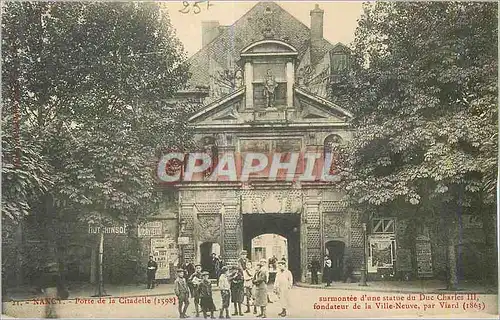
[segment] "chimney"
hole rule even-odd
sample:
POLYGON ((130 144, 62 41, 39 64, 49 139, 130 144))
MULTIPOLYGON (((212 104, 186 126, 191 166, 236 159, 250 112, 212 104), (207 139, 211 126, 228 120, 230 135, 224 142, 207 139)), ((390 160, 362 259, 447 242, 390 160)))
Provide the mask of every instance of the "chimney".
POLYGON ((317 3, 314 9, 310 11, 311 21, 310 29, 311 57, 311 64, 316 64, 321 57, 317 56, 320 54, 319 50, 321 50, 321 41, 323 38, 323 22, 324 10, 320 9, 319 5, 317 3))
POLYGON ((202 47, 204 47, 215 39, 219 34, 219 27, 220 25, 218 21, 202 21, 202 47))

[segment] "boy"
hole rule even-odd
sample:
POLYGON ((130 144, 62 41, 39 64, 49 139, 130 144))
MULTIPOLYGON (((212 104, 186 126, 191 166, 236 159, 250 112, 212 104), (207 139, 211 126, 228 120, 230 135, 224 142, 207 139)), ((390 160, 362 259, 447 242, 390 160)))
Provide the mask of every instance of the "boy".
POLYGON ((230 283, 231 299, 234 305, 234 311, 233 315, 238 315, 243 316, 241 309, 241 305, 244 300, 244 284, 243 271, 240 265, 239 264, 231 266, 231 273, 229 276, 230 283))
POLYGON ((252 267, 252 262, 248 261, 247 262, 246 267, 244 271, 244 287, 246 299, 246 304, 247 308, 245 312, 246 313, 250 313, 250 302, 252 299, 252 289, 253 285, 252 281, 254 274, 253 265, 252 267))
POLYGON ((225 265, 221 270, 221 274, 219 280, 219 286, 221 293, 222 302, 222 306, 220 310, 220 313, 219 318, 224 318, 223 315, 224 308, 226 311, 226 319, 230 319, 229 312, 230 290, 230 285, 228 277, 228 269, 225 265))
POLYGON ((209 272, 203 270, 202 275, 202 281, 199 286, 200 303, 201 305, 203 314, 205 319, 207 318, 207 312, 210 311, 211 319, 215 319, 214 315, 215 307, 212 296, 212 292, 211 283, 209 279, 209 272))
POLYGON ((190 294, 188 286, 184 277, 184 269, 177 269, 177 277, 174 283, 174 292, 178 299, 178 309, 180 318, 187 318, 186 312, 189 304, 189 294, 190 294))
POLYGON ((192 295, 194 299, 195 310, 196 312, 196 317, 199 317, 199 308, 200 302, 199 289, 199 285, 202 281, 202 277, 201 273, 202 269, 201 265, 197 264, 195 267, 195 271, 190 277, 188 283, 190 287, 192 295))

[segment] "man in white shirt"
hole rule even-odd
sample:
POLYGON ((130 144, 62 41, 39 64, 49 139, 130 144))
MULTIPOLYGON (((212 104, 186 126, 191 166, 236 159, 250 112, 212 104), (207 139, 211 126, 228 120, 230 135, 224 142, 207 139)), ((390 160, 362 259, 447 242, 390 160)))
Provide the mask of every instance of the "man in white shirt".
POLYGON ((327 256, 325 256, 324 263, 323 276, 325 283, 326 281, 326 286, 331 286, 332 278, 331 276, 332 272, 332 263, 331 259, 327 256))
POLYGON ((282 312, 277 315, 284 317, 287 315, 287 309, 289 305, 289 292, 293 285, 293 277, 291 272, 287 269, 285 261, 278 261, 278 269, 274 285, 274 290, 279 298, 278 302, 282 309, 282 312))

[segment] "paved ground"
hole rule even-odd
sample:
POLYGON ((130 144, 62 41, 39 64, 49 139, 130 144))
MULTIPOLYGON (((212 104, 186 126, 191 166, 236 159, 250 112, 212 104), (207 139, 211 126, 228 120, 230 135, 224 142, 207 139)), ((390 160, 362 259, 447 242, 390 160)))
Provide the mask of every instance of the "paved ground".
MULTIPOLYGON (((421 294, 357 291, 333 288, 329 289, 321 288, 313 288, 295 287, 291 290, 289 316, 295 318, 338 318, 381 317, 386 318, 409 317, 439 317, 462 318, 472 317, 479 318, 498 318, 497 295, 489 294, 480 294, 476 297, 470 296, 462 292, 457 294, 446 292, 439 295, 429 293, 421 294)), ((104 298, 103 303, 99 303, 99 298, 75 299, 64 300, 56 305, 59 317, 68 318, 82 318, 86 317, 103 318, 178 318, 176 300, 172 295, 148 296, 133 298, 104 298)), ((36 299, 27 301, 7 302, 3 304, 3 313, 8 316, 28 318, 41 317, 45 306, 38 304, 36 299)), ((281 309, 278 303, 273 303, 268 306, 268 318, 276 318, 281 309)), ((220 292, 214 291, 214 300, 216 305, 220 307, 220 292)), ((194 307, 192 303, 188 310, 188 316, 194 317, 194 307)), ((254 318, 253 314, 246 314, 242 317, 234 316, 232 318, 254 318)), ((150 291, 142 290, 145 294, 150 291)))
MULTIPOLYGON (((350 283, 334 282, 330 289, 331 290, 364 291, 379 292, 409 293, 441 293, 446 286, 442 281, 436 280, 424 280, 420 281, 377 281, 369 282, 366 287, 359 286, 359 283, 350 283)), ((115 297, 131 297, 147 295, 152 296, 166 295, 173 294, 173 284, 160 284, 155 288, 151 290, 146 289, 146 285, 113 285, 107 284, 104 289, 108 295, 115 297)), ((492 284, 477 283, 477 281, 462 281, 459 286, 459 292, 468 292, 498 294, 498 288, 492 284)), ((7 289, 7 296, 13 300, 23 300, 41 297, 41 293, 29 287, 7 289)), ((71 283, 69 286, 70 294, 70 298, 81 297, 90 297, 96 293, 95 286, 85 283, 71 283)), ((300 282, 297 286, 317 289, 324 288, 324 285, 312 285, 300 282)))

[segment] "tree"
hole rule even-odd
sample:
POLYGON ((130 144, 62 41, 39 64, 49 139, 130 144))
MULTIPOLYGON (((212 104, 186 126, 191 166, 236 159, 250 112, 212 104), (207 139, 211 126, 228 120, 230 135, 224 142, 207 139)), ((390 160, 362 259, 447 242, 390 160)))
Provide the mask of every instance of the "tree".
POLYGON ((343 168, 344 182, 340 185, 346 191, 352 204, 366 212, 402 212, 414 220, 442 219, 447 230, 449 287, 456 287, 457 281, 455 246, 458 240, 458 218, 463 212, 494 213, 495 183, 497 168, 497 104, 497 5, 493 3, 465 3, 461 2, 417 3, 400 2, 367 4, 356 32, 351 72, 344 75, 342 84, 332 87, 333 94, 347 99, 356 117, 353 121, 354 137, 344 150, 343 168))
POLYGON ((11 124, 12 132, 4 135, 3 142, 9 148, 3 148, 3 171, 16 178, 16 184, 3 180, 3 193, 9 195, 3 204, 2 216, 19 220, 27 213, 37 215, 46 220, 45 237, 55 246, 65 242, 58 223, 79 220, 87 222, 120 221, 136 223, 143 217, 155 212, 159 197, 154 173, 156 160, 160 153, 170 148, 183 149, 189 142, 186 120, 193 107, 189 105, 167 103, 168 99, 188 81, 188 68, 182 46, 176 38, 167 15, 156 3, 100 3, 10 2, 5 5, 2 28, 3 90, 3 102, 10 117, 4 117, 3 125, 11 124), (14 204, 27 202, 20 209, 14 204))

